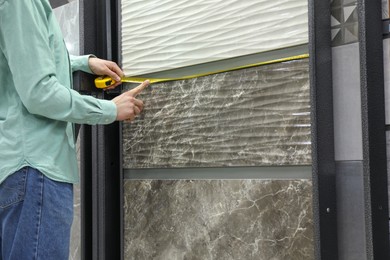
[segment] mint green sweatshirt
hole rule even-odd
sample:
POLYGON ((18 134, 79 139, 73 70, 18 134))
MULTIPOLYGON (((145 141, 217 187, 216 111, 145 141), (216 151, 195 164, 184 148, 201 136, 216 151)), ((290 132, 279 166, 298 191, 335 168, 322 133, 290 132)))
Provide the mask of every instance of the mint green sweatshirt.
POLYGON ((79 180, 74 137, 72 123, 87 124, 110 124, 116 119, 116 106, 112 101, 102 100, 80 94, 72 89, 72 71, 81 70, 91 73, 88 63, 89 56, 73 57, 68 54, 61 32, 48 0, 0 0, 0 183, 12 173, 25 166, 34 167, 51 179, 63 182, 75 183, 79 180))

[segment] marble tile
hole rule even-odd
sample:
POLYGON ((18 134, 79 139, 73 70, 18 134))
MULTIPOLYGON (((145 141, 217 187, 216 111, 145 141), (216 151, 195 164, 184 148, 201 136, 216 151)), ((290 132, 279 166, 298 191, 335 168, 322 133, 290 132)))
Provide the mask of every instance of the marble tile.
POLYGON ((152 85, 139 96, 145 103, 144 111, 133 123, 123 123, 123 140, 124 168, 202 167, 282 165, 309 165, 311 161, 310 118, 309 71, 308 59, 305 59, 240 70, 187 80, 152 85))
POLYGON ((124 213, 124 259, 131 260, 145 260, 149 259, 160 260, 179 260, 183 259, 200 260, 273 260, 289 259, 310 260, 314 259, 313 236, 312 197, 312 183, 308 180, 165 180, 125 180, 124 213))

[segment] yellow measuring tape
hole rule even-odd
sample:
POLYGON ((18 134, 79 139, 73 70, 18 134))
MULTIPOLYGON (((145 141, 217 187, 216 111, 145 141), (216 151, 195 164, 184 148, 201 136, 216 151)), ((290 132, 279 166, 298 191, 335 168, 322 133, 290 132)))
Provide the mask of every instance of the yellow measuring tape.
MULTIPOLYGON (((133 83, 141 83, 146 80, 148 80, 152 83, 158 83, 172 81, 191 79, 211 75, 216 74, 233 71, 243 69, 259 66, 266 65, 283 62, 302 59, 308 58, 309 54, 298 55, 289 57, 266 61, 237 67, 225 70, 209 72, 207 73, 197 74, 180 77, 170 78, 156 78, 134 77, 123 77, 120 82, 133 83)), ((99 77, 95 79, 95 87, 102 89, 106 88, 116 83, 116 81, 109 77, 103 76, 104 77, 99 77)))

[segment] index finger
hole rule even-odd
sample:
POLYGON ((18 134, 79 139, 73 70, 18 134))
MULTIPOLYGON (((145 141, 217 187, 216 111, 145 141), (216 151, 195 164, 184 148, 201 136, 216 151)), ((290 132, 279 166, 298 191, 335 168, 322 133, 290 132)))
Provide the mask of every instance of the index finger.
POLYGON ((145 89, 150 83, 150 81, 149 80, 145 80, 145 81, 135 88, 130 90, 129 91, 130 95, 134 97, 135 97, 145 89))

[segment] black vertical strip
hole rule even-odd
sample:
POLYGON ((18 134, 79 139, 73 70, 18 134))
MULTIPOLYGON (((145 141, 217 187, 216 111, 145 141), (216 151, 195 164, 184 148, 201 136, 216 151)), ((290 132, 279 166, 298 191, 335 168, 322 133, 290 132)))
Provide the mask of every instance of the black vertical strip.
POLYGON ((120 160, 119 165, 120 169, 119 174, 120 181, 119 179, 119 195, 120 197, 119 202, 119 207, 120 221, 119 225, 120 231, 120 254, 121 252, 120 259, 123 260, 124 258, 124 227, 125 229, 124 222, 124 179, 123 158, 123 128, 122 123, 119 123, 119 140, 118 140, 120 144, 119 147, 119 156, 120 160))
MULTIPOLYGON (((120 223, 121 215, 120 192, 121 188, 120 163, 119 123, 114 123, 110 125, 86 127, 84 131, 82 156, 89 159, 82 163, 82 193, 83 199, 82 230, 84 242, 82 246, 82 259, 92 259, 96 260, 103 259, 120 259, 121 251, 121 228, 120 223)), ((82 10, 84 21, 82 30, 84 43, 81 51, 86 54, 94 54, 100 58, 116 61, 117 53, 116 42, 112 42, 116 37, 117 24, 110 19, 116 19, 113 13, 116 9, 116 1, 102 0, 82 0, 82 10)), ((93 87, 94 76, 87 76, 83 75, 81 81, 81 91, 94 94, 97 98, 106 99, 112 99, 116 93, 106 93, 93 87)))
MULTIPOLYGON (((97 148, 98 160, 96 164, 98 167, 96 174, 97 183, 95 188, 96 192, 97 208, 96 212, 97 224, 96 248, 93 249, 94 255, 94 259, 120 259, 121 251, 120 199, 120 185, 121 181, 120 176, 119 123, 115 123, 107 126, 97 126, 97 148)), ((113 21, 113 13, 116 9, 116 5, 115 1, 105 0, 98 0, 96 8, 97 16, 97 55, 102 58, 116 61, 115 59, 117 55, 114 41, 116 33, 116 22, 113 21)), ((104 99, 112 99, 115 95, 111 93, 100 92, 98 96, 104 99)))
POLYGON ((366 216, 367 250, 367 259, 390 259, 389 250, 388 196, 387 191, 387 174, 385 124, 383 53, 381 0, 374 1, 358 0, 359 36, 360 60, 361 84, 362 112, 363 152, 363 166, 366 216))
POLYGON ((81 177, 80 183, 81 215, 81 259, 92 259, 92 227, 91 223, 92 217, 92 189, 91 185, 92 181, 92 138, 91 127, 87 125, 81 126, 80 135, 80 167, 81 177))
MULTIPOLYGON (((96 174, 93 164, 97 160, 92 158, 97 155, 93 150, 93 145, 95 140, 92 139, 92 127, 88 125, 84 125, 81 130, 80 143, 81 147, 80 151, 81 167, 80 171, 81 179, 80 191, 81 199, 81 259, 86 260, 93 259, 93 249, 95 246, 93 243, 93 235, 94 231, 93 224, 94 215, 93 212, 94 207, 93 202, 93 192, 94 188, 93 183, 93 175, 96 174)), ((80 24, 80 37, 81 41, 80 52, 83 54, 89 54, 96 53, 96 13, 90 10, 95 10, 96 2, 93 0, 80 0, 80 13, 82 18, 83 18, 80 24)), ((80 87, 79 91, 85 94, 92 92, 93 88, 93 77, 85 74, 80 74, 78 80, 80 87)))
POLYGON ((316 259, 333 260, 338 260, 336 204, 336 183, 334 153, 333 101, 332 90, 332 57, 331 46, 330 1, 325 1, 309 0, 309 41, 310 63, 311 105, 312 139, 312 154, 313 184, 314 190, 313 197, 315 241, 315 249, 316 259))
POLYGON ((104 162, 99 162, 99 153, 98 153, 100 142, 99 143, 100 138, 98 128, 98 126, 91 126, 91 141, 92 139, 91 148, 91 155, 92 159, 91 172, 91 193, 92 199, 91 203, 92 209, 92 214, 90 222, 92 227, 92 250, 91 254, 93 259, 99 260, 104 259, 99 256, 104 257, 99 250, 101 247, 100 235, 102 231, 99 224, 101 220, 99 212, 100 196, 101 188, 99 184, 99 178, 98 174, 100 174, 101 164, 104 162))
MULTIPOLYGON (((81 41, 80 52, 85 55, 89 54, 93 54, 98 55, 97 51, 98 47, 98 29, 100 25, 100 20, 96 11, 98 3, 92 0, 79 0, 80 12, 82 18, 80 31, 81 35, 80 37, 81 41)), ((85 94, 89 94, 97 91, 93 84, 94 76, 83 73, 78 80, 80 81, 80 87, 79 91, 85 94)))
MULTIPOLYGON (((120 232, 120 259, 124 260, 124 206, 124 181, 123 158, 123 135, 122 131, 123 131, 122 123, 119 123, 118 127, 119 127, 119 178, 120 178, 119 183, 119 204, 120 220, 119 224, 120 232)), ((122 40, 121 35, 122 37, 121 14, 121 0, 116 0, 115 7, 115 11, 114 9, 112 13, 114 27, 113 31, 117 33, 112 37, 113 43, 113 59, 115 59, 120 67, 122 67, 122 51, 121 46, 122 40)), ((119 92, 116 93, 119 94, 123 91, 118 87, 119 92)))
MULTIPOLYGON (((119 205, 118 203, 119 211, 119 215, 120 243, 120 259, 124 260, 124 213, 123 209, 124 201, 124 193, 123 189, 124 185, 123 160, 123 142, 122 127, 122 123, 118 123, 119 133, 119 137, 117 141, 119 142, 118 148, 119 150, 119 163, 118 161, 119 169, 119 181, 117 182, 119 194, 119 205)), ((113 45, 112 43, 113 58, 118 64, 121 68, 122 64, 121 35, 122 30, 121 21, 121 0, 116 0, 114 5, 112 5, 112 21, 113 25, 112 26, 114 32, 112 39, 113 45)), ((123 91, 121 88, 117 88, 115 94, 119 94, 123 91)))
MULTIPOLYGON (((105 128, 102 126, 93 126, 96 132, 95 145, 97 146, 92 150, 96 155, 97 160, 94 162, 94 166, 98 168, 93 173, 93 198, 94 212, 93 221, 94 225, 93 240, 93 259, 100 260, 106 260, 106 253, 107 249, 105 245, 106 238, 105 237, 106 222, 104 218, 105 204, 106 206, 105 199, 105 162, 106 158, 104 158, 105 148, 105 128)), ((108 42, 110 38, 110 29, 107 25, 109 21, 109 16, 107 16, 107 0, 96 0, 96 8, 94 9, 96 13, 96 50, 95 54, 100 58, 106 59, 110 56, 108 48, 108 42)), ((98 98, 103 98, 103 93, 98 93, 98 98)))

